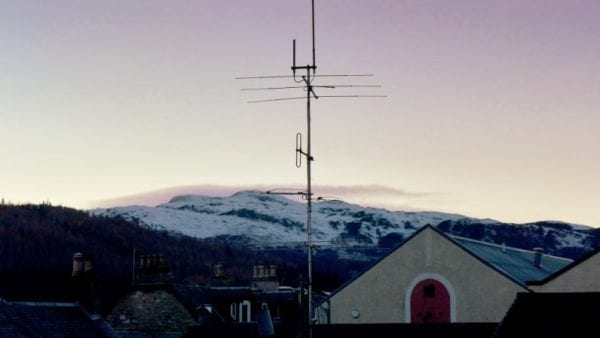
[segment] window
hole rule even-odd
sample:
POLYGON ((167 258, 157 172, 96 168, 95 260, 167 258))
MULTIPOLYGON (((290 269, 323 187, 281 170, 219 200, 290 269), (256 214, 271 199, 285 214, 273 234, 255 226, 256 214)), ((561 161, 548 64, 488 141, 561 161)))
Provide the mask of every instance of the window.
POLYGON ((239 303, 234 303, 230 304, 230 315, 233 320, 240 322, 249 322, 252 320, 251 315, 251 301, 245 300, 239 303))
POLYGON ((435 290, 435 285, 431 283, 430 285, 429 283, 423 287, 423 297, 426 298, 435 298, 435 294, 436 288, 435 290))

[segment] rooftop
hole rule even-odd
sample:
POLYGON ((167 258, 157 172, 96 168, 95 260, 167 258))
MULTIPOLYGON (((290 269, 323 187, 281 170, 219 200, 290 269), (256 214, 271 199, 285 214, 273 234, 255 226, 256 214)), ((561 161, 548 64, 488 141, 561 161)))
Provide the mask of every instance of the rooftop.
POLYGON ((568 337, 573 338, 594 336, 598 329, 598 305, 600 301, 600 293, 519 293, 514 303, 492 337, 497 338, 511 337, 548 338, 568 337))
POLYGON ((456 236, 448 236, 464 249, 482 260, 496 269, 508 275, 520 283, 525 284, 528 282, 533 282, 540 281, 551 275, 557 271, 572 263, 572 260, 545 254, 541 254, 540 266, 535 266, 535 258, 536 252, 485 242, 475 240, 456 236))
POLYGON ((0 299, 0 337, 79 337, 88 338, 115 337, 114 331, 100 318, 88 315, 77 303, 22 302, 8 302, 0 299))

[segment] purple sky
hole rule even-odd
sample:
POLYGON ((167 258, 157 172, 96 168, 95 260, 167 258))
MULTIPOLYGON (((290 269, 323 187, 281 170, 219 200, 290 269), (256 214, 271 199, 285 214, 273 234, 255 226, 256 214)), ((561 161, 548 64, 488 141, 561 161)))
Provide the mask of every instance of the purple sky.
MULTIPOLYGON (((444 211, 516 222, 552 219, 599 226, 600 153, 598 149, 600 118, 600 1, 416 1, 316 0, 317 61, 319 73, 374 73, 371 79, 319 80, 319 84, 381 84, 382 89, 320 89, 319 94, 386 94, 388 99, 322 99, 313 104, 314 183, 325 195, 334 190, 348 201, 397 209, 444 211)), ((83 208, 98 206, 98 202, 176 187, 220 187, 224 189, 303 186, 305 171, 294 167, 294 136, 306 128, 303 101, 247 104, 248 100, 304 95, 301 90, 281 92, 244 92, 240 88, 293 85, 289 80, 235 81, 236 76, 290 73, 292 38, 298 39, 298 63, 310 63, 310 1, 257 0, 253 1, 21 1, 3 3, 0 13, 0 167, 0 197, 13 202, 49 202, 83 208)))

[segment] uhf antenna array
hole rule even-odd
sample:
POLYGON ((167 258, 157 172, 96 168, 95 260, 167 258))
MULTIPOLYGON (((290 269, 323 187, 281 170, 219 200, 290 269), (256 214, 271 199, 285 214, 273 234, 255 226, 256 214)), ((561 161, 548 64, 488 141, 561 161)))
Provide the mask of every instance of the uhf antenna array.
POLYGON ((266 193, 289 195, 301 195, 307 202, 307 218, 306 222, 307 238, 306 244, 307 252, 308 278, 307 282, 308 290, 308 319, 309 336, 312 336, 313 313, 312 294, 312 254, 313 250, 312 229, 312 205, 313 197, 311 180, 312 176, 312 163, 314 159, 311 148, 311 99, 328 98, 350 98, 373 97, 388 97, 384 95, 366 95, 360 94, 338 95, 317 95, 314 89, 357 88, 379 88, 381 85, 342 84, 316 85, 312 83, 318 78, 355 78, 372 77, 372 74, 316 74, 317 69, 315 47, 315 11, 314 0, 311 0, 312 34, 312 64, 302 65, 296 65, 296 39, 292 43, 292 75, 278 75, 256 76, 238 77, 237 80, 293 79, 296 85, 292 86, 247 88, 240 89, 244 91, 272 91, 298 89, 304 89, 306 96, 292 96, 248 101, 248 103, 256 103, 306 99, 307 128, 306 133, 306 150, 302 145, 302 133, 296 133, 296 166, 301 168, 302 158, 306 158, 306 168, 307 182, 306 191, 288 192, 281 192, 271 191, 266 193))

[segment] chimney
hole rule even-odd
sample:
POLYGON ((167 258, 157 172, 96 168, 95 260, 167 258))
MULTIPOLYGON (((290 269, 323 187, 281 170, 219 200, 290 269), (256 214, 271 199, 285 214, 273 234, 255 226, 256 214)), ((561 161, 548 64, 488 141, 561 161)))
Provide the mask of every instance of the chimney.
POLYGON ((87 274, 91 273, 93 269, 93 258, 90 256, 85 256, 83 266, 84 273, 87 274))
POLYGON ((140 260, 140 264, 139 269, 142 270, 148 270, 150 266, 150 257, 147 255, 141 255, 140 260))
POLYGON ((78 252, 73 255, 73 261, 72 276, 79 276, 83 274, 84 270, 84 255, 80 252, 78 252))
POLYGON ((153 254, 149 255, 149 270, 153 272, 155 271, 158 264, 158 259, 156 254, 153 254))
POLYGON ((533 249, 534 253, 534 265, 537 267, 541 267, 541 264, 542 254, 544 250, 543 249, 538 247, 533 249))
POLYGON ((73 300, 79 302, 87 311, 95 312, 94 303, 95 298, 94 295, 93 282, 94 282, 92 273, 93 265, 91 256, 85 255, 80 252, 73 254, 73 265, 71 283, 73 300))
POLYGON ((278 292, 279 282, 277 279, 276 269, 276 265, 255 265, 253 268, 253 280, 251 283, 251 287, 263 292, 278 292))
POLYGON ((157 256, 157 260, 156 262, 158 271, 162 272, 166 272, 169 270, 168 265, 166 261, 166 259, 164 255, 161 254, 157 256))
POLYGON ((219 263, 213 265, 213 277, 217 278, 221 278, 225 277, 224 271, 223 268, 223 264, 219 263))
POLYGON ((135 281, 139 284, 158 284, 167 283, 169 278, 169 266, 166 257, 162 254, 147 254, 143 255, 139 255, 139 264, 135 272, 135 281))

